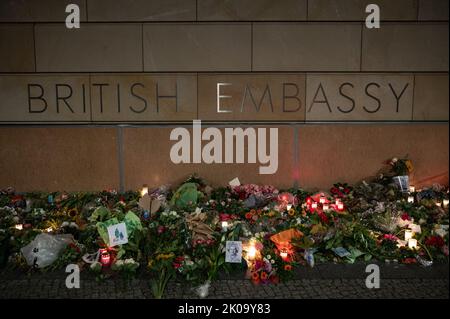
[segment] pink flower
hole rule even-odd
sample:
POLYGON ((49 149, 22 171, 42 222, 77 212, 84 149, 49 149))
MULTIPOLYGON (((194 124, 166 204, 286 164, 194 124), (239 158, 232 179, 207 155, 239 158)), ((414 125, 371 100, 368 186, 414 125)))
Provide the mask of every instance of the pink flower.
POLYGON ((384 240, 397 241, 398 239, 395 235, 389 234, 384 234, 383 238, 384 240))

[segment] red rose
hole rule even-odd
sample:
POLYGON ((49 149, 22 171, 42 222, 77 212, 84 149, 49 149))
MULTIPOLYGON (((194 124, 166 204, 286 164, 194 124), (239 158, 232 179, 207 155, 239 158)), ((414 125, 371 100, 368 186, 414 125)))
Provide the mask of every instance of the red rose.
POLYGON ((402 214, 401 217, 402 220, 411 220, 411 218, 406 212, 402 214))
POLYGON ((425 244, 428 246, 441 247, 445 245, 445 243, 443 239, 439 236, 430 236, 432 237, 428 237, 425 241, 425 244))
POLYGON ((157 230, 158 234, 162 234, 165 230, 165 227, 163 226, 158 226, 157 230))

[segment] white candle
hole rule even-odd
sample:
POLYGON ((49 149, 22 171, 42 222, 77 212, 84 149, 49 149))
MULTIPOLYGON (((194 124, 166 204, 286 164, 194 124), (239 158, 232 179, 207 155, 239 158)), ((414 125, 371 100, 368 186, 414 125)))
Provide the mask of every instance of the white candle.
POLYGON ((326 201, 325 197, 321 197, 319 201, 321 204, 324 204, 326 201))
POLYGON ((282 251, 281 253, 280 251, 280 257, 284 258, 283 259, 287 258, 288 254, 286 251, 282 251))
POLYGON ((411 249, 416 249, 417 247, 417 240, 412 238, 411 237, 408 241, 408 247, 411 249))
POLYGON ((443 207, 446 208, 447 208, 449 204, 449 200, 448 199, 444 199, 443 202, 443 207))
POLYGON ((414 197, 412 196, 408 196, 408 200, 407 198, 408 203, 414 203, 414 197))
POLYGON ((414 186, 410 186, 409 189, 409 191, 413 193, 414 191, 415 193, 415 187, 414 186))
POLYGON ((317 203, 313 202, 315 203, 312 203, 311 207, 314 209, 318 208, 317 207, 317 203))
POLYGON ((343 203, 338 203, 337 206, 338 210, 343 210, 344 208, 344 207, 343 203))
POLYGON ((441 207, 442 207, 442 203, 441 202, 437 202, 436 205, 436 206, 441 207))
POLYGON ((328 204, 324 204, 323 206, 323 210, 328 210, 329 209, 329 205, 328 204))
POLYGON ((15 225, 15 228, 18 230, 22 230, 23 229, 23 225, 22 224, 19 224, 15 225))
POLYGON ((292 207, 292 204, 287 204, 286 209, 287 207, 288 212, 292 207))
POLYGON ((413 237, 413 231, 411 230, 405 230, 405 241, 407 241, 413 237))

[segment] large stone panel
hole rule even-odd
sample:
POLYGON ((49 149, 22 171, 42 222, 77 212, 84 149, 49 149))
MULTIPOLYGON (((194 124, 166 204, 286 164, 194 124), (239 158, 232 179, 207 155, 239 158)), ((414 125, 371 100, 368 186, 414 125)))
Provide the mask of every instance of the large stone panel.
POLYGON ((53 128, 23 127, 0 127, 0 189, 10 186, 14 187, 18 192, 35 191, 93 191, 113 188, 118 189, 119 181, 117 153, 116 148, 116 128, 89 128, 77 127, 67 128, 57 127, 53 128))
POLYGON ((385 71, 389 72, 400 71, 448 71, 449 52, 448 49, 448 24, 426 23, 414 24, 410 23, 400 24, 389 24, 385 23, 380 29, 371 29, 363 28, 362 61, 362 71, 385 71))
POLYGON ((89 84, 89 75, 73 74, 66 76, 43 74, 33 74, 31 75, 0 75, 0 123, 38 123, 69 122, 71 123, 90 121, 89 84))
POLYGON ((276 1, 270 0, 198 0, 198 21, 262 21, 266 20, 287 21, 302 21, 306 20, 307 8, 307 0, 280 0, 276 1))
POLYGON ((36 63, 37 72, 103 72, 126 71, 142 71, 142 26, 138 24, 85 24, 79 29, 67 29, 64 24, 36 24, 36 63))
MULTIPOLYGON (((278 141, 279 145, 278 152, 279 156, 278 169, 275 174, 259 174, 259 165, 257 156, 257 163, 229 164, 207 164, 203 163, 197 164, 174 164, 170 157, 170 151, 176 141, 170 141, 170 134, 173 128, 124 128, 124 157, 125 189, 138 189, 144 184, 155 186, 166 184, 176 185, 184 180, 192 173, 196 173, 214 185, 227 185, 229 181, 236 177, 243 183, 250 183, 271 184, 283 187, 291 187, 293 183, 294 158, 293 139, 293 127, 278 127, 278 141)), ((269 135, 269 127, 267 127, 267 135, 269 135)))
POLYGON ((380 20, 393 20, 397 21, 404 20, 417 20, 417 0, 379 0, 375 1, 369 0, 308 0, 308 20, 337 21, 341 20, 348 21, 364 21, 369 14, 365 12, 368 4, 377 4, 380 9, 380 20))
POLYGON ((449 121, 449 78, 448 74, 416 74, 415 77, 414 112, 413 118, 416 120, 425 121, 430 120, 449 121))
POLYGON ((300 185, 307 188, 316 187, 327 190, 337 181, 343 182, 356 183, 366 178, 370 179, 377 174, 378 170, 383 166, 383 162, 393 157, 402 157, 408 155, 413 162, 415 169, 411 180, 413 185, 420 186, 436 183, 448 185, 449 175, 448 165, 449 161, 449 138, 448 124, 410 125, 312 125, 299 128, 299 142, 300 152, 299 161, 300 185))
POLYGON ((0 3, 0 22, 53 22, 57 21, 61 22, 65 21, 68 14, 65 10, 68 4, 77 4, 80 10, 80 21, 86 21, 86 10, 85 6, 86 0, 2 0, 0 3))
POLYGON ((329 23, 261 23, 253 25, 253 71, 359 71, 360 65, 360 49, 361 25, 349 23, 345 24, 329 23))
POLYGON ((419 20, 442 20, 449 21, 449 0, 419 0, 419 14, 418 16, 419 20))
POLYGON ((305 116, 305 74, 200 74, 198 87, 199 91, 199 118, 204 120, 221 121, 290 121, 303 121, 305 116))
POLYGON ((0 26, 0 72, 35 72, 34 53, 34 45, 33 24, 5 24, 0 26))
POLYGON ((251 24, 236 24, 144 24, 144 71, 150 71, 232 71, 250 71, 251 63, 251 24))
POLYGON ((88 15, 89 21, 181 21, 190 20, 192 21, 196 19, 196 0, 131 0, 88 0, 88 15))
POLYGON ((91 76, 91 91, 92 121, 97 122, 107 121, 116 122, 146 122, 159 121, 163 122, 178 121, 191 121, 197 117, 197 78, 195 74, 167 74, 163 75, 143 74, 99 74, 91 76))
POLYGON ((408 121, 412 120, 414 81, 412 75, 370 74, 307 74, 306 121, 386 121, 399 120, 408 121))

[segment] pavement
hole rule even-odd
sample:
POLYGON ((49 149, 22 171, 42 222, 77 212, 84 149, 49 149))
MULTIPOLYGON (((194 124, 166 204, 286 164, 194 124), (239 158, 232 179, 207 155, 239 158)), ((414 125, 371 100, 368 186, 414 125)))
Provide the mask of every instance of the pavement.
MULTIPOLYGON (((255 285, 244 277, 243 273, 235 273, 228 275, 223 275, 211 284, 207 298, 220 299, 242 298, 247 299, 397 299, 449 299, 449 264, 436 264, 429 267, 414 265, 392 264, 379 264, 380 270, 380 288, 374 288, 370 289, 366 287, 366 264, 356 264, 350 265, 328 263, 317 265, 313 268, 304 267, 297 269, 294 278, 284 283, 263 285, 255 285)), ((89 274, 81 273, 80 288, 68 289, 65 284, 67 274, 62 270, 58 272, 25 274, 8 270, 0 273, 0 299, 38 299, 42 298, 51 299, 90 299, 94 298, 107 299, 148 299, 153 298, 150 287, 150 278, 144 275, 132 280, 125 280, 117 278, 112 278, 99 282, 89 274)), ((167 286, 164 298, 191 299, 199 298, 192 287, 185 283, 172 280, 167 286)))

